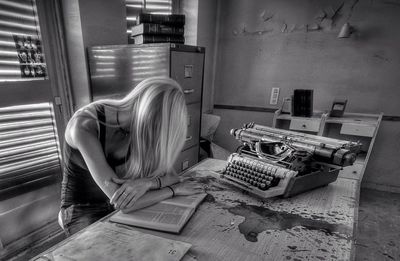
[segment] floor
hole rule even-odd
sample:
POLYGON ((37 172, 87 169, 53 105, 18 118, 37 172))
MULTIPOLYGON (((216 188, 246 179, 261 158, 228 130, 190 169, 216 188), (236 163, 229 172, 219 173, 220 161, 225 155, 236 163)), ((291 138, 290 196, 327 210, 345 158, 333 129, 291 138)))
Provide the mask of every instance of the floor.
POLYGON ((391 261, 393 260, 400 261, 400 194, 379 191, 368 189, 361 189, 359 212, 359 219, 356 244, 356 261, 364 261, 368 260, 375 261, 391 261))

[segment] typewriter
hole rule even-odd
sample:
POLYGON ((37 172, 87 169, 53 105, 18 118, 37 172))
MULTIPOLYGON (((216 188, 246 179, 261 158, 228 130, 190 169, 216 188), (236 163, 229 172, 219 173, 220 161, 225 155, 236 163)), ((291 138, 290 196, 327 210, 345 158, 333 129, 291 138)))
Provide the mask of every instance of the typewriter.
POLYGON ((226 165, 221 173, 221 179, 233 185, 263 198, 278 196, 289 197, 305 191, 326 185, 336 180, 339 172, 344 167, 353 164, 361 148, 361 143, 330 138, 313 135, 258 125, 253 123, 243 125, 242 129, 232 129, 231 134, 242 143, 237 152, 230 155, 226 165))

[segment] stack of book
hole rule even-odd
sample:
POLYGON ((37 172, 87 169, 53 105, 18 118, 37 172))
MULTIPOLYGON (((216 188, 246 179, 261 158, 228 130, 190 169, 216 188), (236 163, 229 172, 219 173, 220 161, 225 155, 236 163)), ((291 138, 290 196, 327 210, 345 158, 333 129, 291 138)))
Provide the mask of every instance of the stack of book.
POLYGON ((170 15, 166 15, 152 14, 142 13, 137 16, 136 25, 131 28, 131 34, 129 38, 129 44, 159 43, 166 42, 184 44, 184 35, 185 15, 177 14, 170 15))

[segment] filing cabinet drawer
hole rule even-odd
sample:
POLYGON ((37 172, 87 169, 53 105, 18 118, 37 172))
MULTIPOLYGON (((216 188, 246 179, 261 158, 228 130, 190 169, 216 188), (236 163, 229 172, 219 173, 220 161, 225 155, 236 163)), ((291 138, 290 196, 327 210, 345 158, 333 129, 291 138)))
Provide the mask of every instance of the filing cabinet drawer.
POLYGON ((174 165, 174 168, 175 170, 178 174, 185 170, 189 168, 198 162, 198 160, 199 146, 196 146, 183 151, 182 151, 174 165))
POLYGON ((188 127, 186 141, 184 145, 183 150, 184 150, 195 145, 199 143, 200 127, 200 103, 194 103, 196 104, 191 104, 187 106, 188 112, 188 127))
POLYGON ((343 123, 340 132, 342 134, 353 135, 358 136, 369 137, 373 137, 375 130, 376 127, 374 126, 367 125, 353 124, 347 123, 343 123))
POLYGON ((305 119, 301 118, 303 119, 292 119, 289 126, 290 130, 308 131, 311 132, 318 132, 320 127, 320 119, 305 119))
POLYGON ((188 104, 201 101, 202 80, 203 70, 204 53, 187 52, 171 51, 171 78, 175 79, 181 86, 185 94, 186 101, 188 104))

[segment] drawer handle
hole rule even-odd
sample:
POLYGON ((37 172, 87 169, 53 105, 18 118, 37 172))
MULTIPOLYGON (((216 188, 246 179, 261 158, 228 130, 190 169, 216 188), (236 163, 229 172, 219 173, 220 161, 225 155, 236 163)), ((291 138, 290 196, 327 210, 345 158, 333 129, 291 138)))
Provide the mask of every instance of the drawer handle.
POLYGON ((185 142, 187 142, 193 139, 193 136, 188 136, 190 137, 186 137, 185 142))
POLYGON ((307 127, 306 124, 303 124, 302 127, 305 128, 307 127))
POLYGON ((184 94, 190 94, 195 92, 195 90, 193 89, 186 89, 182 92, 184 92, 184 94))
POLYGON ((182 162, 182 171, 186 170, 189 166, 189 160, 186 160, 182 162))

